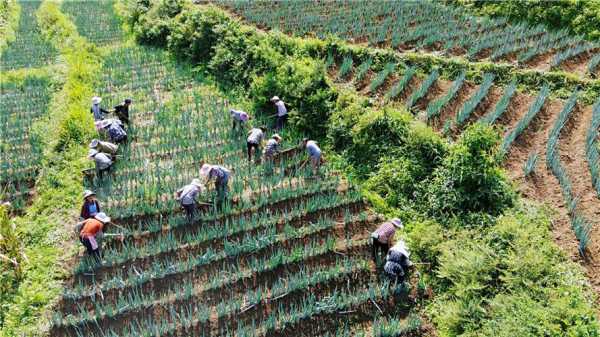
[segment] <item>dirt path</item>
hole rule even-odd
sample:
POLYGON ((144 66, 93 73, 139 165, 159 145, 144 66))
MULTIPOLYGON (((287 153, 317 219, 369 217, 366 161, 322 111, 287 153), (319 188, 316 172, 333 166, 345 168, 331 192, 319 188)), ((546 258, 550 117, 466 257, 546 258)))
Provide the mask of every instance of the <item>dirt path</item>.
POLYGON ((579 199, 577 210, 585 219, 591 222, 593 226, 590 235, 590 242, 588 246, 589 261, 583 263, 586 269, 591 282, 597 293, 600 293, 600 229, 597 225, 598 219, 600 219, 600 201, 593 186, 590 172, 588 166, 585 149, 586 145, 586 134, 592 118, 592 106, 587 106, 583 107, 577 106, 573 112, 570 119, 561 133, 561 138, 559 142, 560 157, 563 165, 572 183, 572 188, 574 196, 579 199))

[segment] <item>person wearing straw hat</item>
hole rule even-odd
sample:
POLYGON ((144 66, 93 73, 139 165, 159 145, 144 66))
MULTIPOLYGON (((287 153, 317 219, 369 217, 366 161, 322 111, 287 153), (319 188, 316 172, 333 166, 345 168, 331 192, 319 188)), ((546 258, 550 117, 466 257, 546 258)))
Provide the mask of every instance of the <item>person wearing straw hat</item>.
POLYGON ((191 183, 181 188, 176 192, 176 196, 185 212, 188 223, 192 223, 194 218, 197 205, 197 198, 199 194, 203 192, 204 186, 199 179, 192 179, 191 183))
POLYGON ((285 103, 277 96, 272 96, 271 101, 275 106, 277 110, 277 114, 276 125, 275 129, 280 130, 284 127, 286 122, 287 122, 288 112, 285 103))
POLYGON ((258 128, 253 128, 248 132, 247 143, 247 151, 248 161, 251 161, 253 155, 260 151, 260 148, 265 137, 266 127, 262 126, 258 128))
POLYGON ((400 240, 395 243, 393 247, 391 247, 386 257, 386 262, 384 266, 384 272, 392 281, 401 282, 404 280, 404 277, 408 270, 412 265, 412 263, 409 258, 410 254, 404 240, 400 240))
POLYGON ((316 141, 310 140, 307 138, 303 138, 302 148, 306 149, 310 159, 313 175, 317 175, 319 171, 321 165, 322 159, 322 152, 318 145, 317 145, 316 141))
POLYGON ((100 152, 106 153, 112 155, 112 156, 116 155, 118 149, 118 145, 109 142, 103 141, 101 141, 97 139, 94 139, 90 142, 89 147, 90 149, 94 149, 99 151, 100 152))
POLYGON ((100 240, 103 234, 103 228, 112 220, 105 213, 99 212, 92 218, 90 218, 78 224, 76 228, 80 228, 79 233, 79 237, 80 241, 85 248, 89 256, 93 257, 95 261, 99 264, 101 263, 101 242, 100 240))
POLYGON ((104 173, 109 173, 112 166, 113 162, 108 154, 100 152, 95 149, 90 149, 88 153, 89 158, 94 160, 95 162, 97 173, 99 178, 103 177, 104 173))
POLYGON ((92 191, 88 190, 85 190, 83 196, 84 201, 81 210, 80 217, 84 220, 95 217, 101 210, 100 205, 96 198, 96 194, 92 191))
POLYGON ((387 222, 385 222, 381 225, 371 234, 372 240, 372 253, 375 264, 380 259, 387 254, 390 248, 390 244, 393 237, 397 229, 403 228, 402 222, 399 218, 395 218, 387 222))
POLYGON ((106 129, 110 138, 112 142, 117 143, 123 143, 127 141, 127 134, 123 128, 123 125, 121 121, 117 119, 114 120, 114 121, 106 126, 106 129))
POLYGON ((200 170, 200 174, 205 177, 207 181, 214 180, 215 186, 215 190, 217 191, 216 204, 217 208, 221 206, 227 197, 228 191, 228 182, 231 175, 231 171, 223 166, 217 165, 203 164, 200 170))
POLYGON ((233 125, 231 129, 236 130, 239 125, 241 131, 242 129, 243 131, 245 123, 250 119, 249 115, 245 112, 240 110, 231 109, 229 110, 233 121, 233 125))
POLYGON ((104 114, 108 114, 109 112, 101 107, 100 104, 102 100, 100 97, 96 96, 95 95, 92 99, 92 105, 90 110, 93 115, 95 121, 99 121, 104 119, 104 114))
POLYGON ((274 134, 267 142, 265 147, 263 151, 263 155, 264 163, 266 166, 266 173, 271 174, 273 171, 274 159, 275 155, 279 153, 280 149, 279 146, 283 138, 278 134, 274 134))
POLYGON ((130 121, 129 118, 129 108, 132 103, 132 99, 127 97, 124 101, 114 107, 112 111, 118 118, 122 123, 129 125, 130 121))

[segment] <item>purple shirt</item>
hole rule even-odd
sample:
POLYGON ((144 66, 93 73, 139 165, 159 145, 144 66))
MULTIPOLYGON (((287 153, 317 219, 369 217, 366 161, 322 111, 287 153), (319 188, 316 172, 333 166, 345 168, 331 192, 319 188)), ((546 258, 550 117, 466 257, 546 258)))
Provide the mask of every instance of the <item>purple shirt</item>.
POLYGON ((378 235, 378 241, 385 244, 389 242, 390 238, 395 234, 396 228, 391 222, 385 222, 373 233, 378 235))

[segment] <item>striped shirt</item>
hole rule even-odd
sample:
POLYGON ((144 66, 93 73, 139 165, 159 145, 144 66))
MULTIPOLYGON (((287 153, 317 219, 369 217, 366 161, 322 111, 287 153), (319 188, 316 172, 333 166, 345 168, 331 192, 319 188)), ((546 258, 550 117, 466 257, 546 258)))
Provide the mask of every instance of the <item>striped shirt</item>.
POLYGON ((377 235, 377 240, 382 243, 386 244, 389 243, 391 237, 395 234, 396 228, 391 222, 385 222, 373 233, 377 235))

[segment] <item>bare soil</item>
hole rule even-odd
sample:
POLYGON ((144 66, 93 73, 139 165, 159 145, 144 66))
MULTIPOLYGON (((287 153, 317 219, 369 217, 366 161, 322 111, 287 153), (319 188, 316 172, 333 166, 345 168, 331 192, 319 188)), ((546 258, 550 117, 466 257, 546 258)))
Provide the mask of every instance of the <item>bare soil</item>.
POLYGON ((454 99, 453 99, 442 109, 438 118, 433 119, 430 123, 432 127, 438 131, 442 131, 446 122, 449 121, 454 121, 456 115, 460 109, 464 104, 474 93, 477 89, 479 87, 471 83, 465 81, 462 86, 457 93, 454 99))

